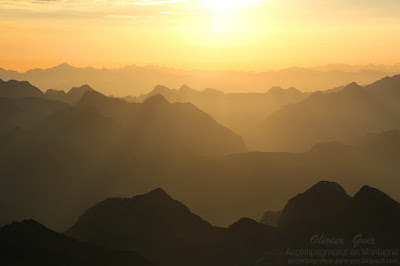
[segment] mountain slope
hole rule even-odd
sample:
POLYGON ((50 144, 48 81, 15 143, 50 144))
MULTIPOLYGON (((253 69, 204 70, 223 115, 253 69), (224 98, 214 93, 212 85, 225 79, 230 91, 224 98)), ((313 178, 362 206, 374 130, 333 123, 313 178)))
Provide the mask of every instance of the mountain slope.
POLYGON ((146 194, 133 197, 129 199, 113 198, 103 201, 88 209, 72 227, 65 233, 74 238, 91 243, 123 250, 133 250, 142 254, 157 265, 217 265, 221 266, 236 265, 250 265, 269 248, 275 248, 278 235, 278 230, 256 222, 250 219, 242 219, 227 228, 214 227, 190 211, 185 205, 173 199, 162 189, 156 189, 146 194))
POLYGON ((158 94, 163 95, 169 102, 189 102, 193 104, 210 115, 223 125, 226 126, 245 138, 246 142, 251 145, 255 143, 252 138, 259 125, 265 120, 266 116, 279 109, 289 104, 297 103, 307 98, 312 93, 307 93, 301 92, 295 88, 283 89, 279 87, 273 87, 265 93, 226 93, 213 89, 206 89, 202 91, 196 90, 184 85, 178 90, 174 89, 170 89, 164 86, 158 85, 149 94, 143 94, 138 97, 132 98, 124 98, 129 101, 134 102, 142 102, 149 98, 158 94))
POLYGON ((57 101, 53 101, 47 100, 41 97, 28 97, 18 98, 0 97, 0 132, 6 130, 11 130, 17 127, 28 129, 40 121, 53 114, 61 110, 68 108, 68 105, 57 101))
POLYGON ((84 85, 79 87, 74 87, 69 90, 67 94, 63 91, 59 91, 51 89, 50 89, 45 92, 45 96, 47 99, 61 101, 72 105, 76 104, 87 91, 95 91, 88 85, 84 85))
POLYGON ((161 189, 157 189, 147 194, 136 196, 130 199, 113 198, 99 203, 85 212, 74 226, 69 229, 66 234, 80 240, 105 246, 126 250, 134 250, 142 254, 157 265, 189 265, 204 265, 209 258, 204 252, 213 252, 211 248, 217 240, 219 230, 192 213, 186 206, 170 197, 161 189))
POLYGON ((87 92, 77 104, 77 108, 90 108, 94 109, 103 115, 112 118, 116 121, 127 131, 126 135, 133 141, 151 150, 156 148, 161 149, 168 149, 172 152, 177 151, 186 151, 192 153, 211 155, 212 154, 225 154, 245 151, 245 145, 243 140, 228 129, 220 125, 207 114, 197 108, 193 104, 187 103, 169 103, 160 95, 156 95, 148 99, 141 104, 129 103, 119 99, 110 98, 95 92, 87 92))
POLYGON ((280 226, 287 229, 305 232, 335 232, 355 236, 358 232, 362 232, 380 238, 382 242, 392 243, 396 238, 400 236, 400 231, 398 227, 400 220, 400 203, 394 200, 380 190, 366 186, 362 187, 353 197, 348 196, 344 189, 336 183, 328 182, 319 182, 307 191, 290 199, 283 210, 280 222, 280 226))
POLYGON ((350 84, 338 92, 328 93, 317 93, 300 103, 288 106, 270 115, 265 122, 259 140, 262 144, 263 150, 276 151, 303 151, 309 149, 318 142, 339 141, 364 135, 368 133, 400 128, 400 92, 400 76, 395 76, 390 78, 386 78, 363 88, 355 83, 350 84))
MULTIPOLYGON (((398 226, 400 214, 400 204, 378 190, 365 186, 353 197, 349 197, 344 189, 335 182, 319 182, 306 191, 289 200, 282 213, 282 219, 279 227, 270 227, 247 218, 243 218, 226 228, 215 228, 189 211, 186 206, 170 197, 161 189, 157 189, 147 194, 136 196, 130 199, 112 198, 99 203, 87 210, 67 232, 71 237, 92 243, 121 250, 136 250, 158 265, 218 265, 222 266, 235 265, 245 266, 250 265, 288 265, 289 251, 293 247, 314 249, 324 243, 312 243, 310 237, 320 234, 327 239, 332 236, 347 240, 339 244, 341 249, 369 248, 396 248, 400 234, 398 226), (353 247, 354 242, 346 241, 361 233, 363 233, 364 238, 373 237, 373 243, 358 243, 362 246, 353 247)), ((339 258, 328 253, 327 257, 339 258)))
MULTIPOLYGON (((3 214, 0 218, 0 224, 5 224, 15 219, 32 218, 39 221, 52 229, 64 229, 76 216, 93 203, 116 194, 125 186, 125 182, 133 182, 139 191, 146 187, 153 187, 158 182, 162 183, 172 181, 169 175, 165 179, 154 173, 165 166, 180 163, 182 167, 187 161, 207 155, 221 155, 233 152, 241 152, 245 150, 243 140, 229 130, 221 126, 209 116, 192 105, 179 103, 171 104, 159 95, 141 104, 131 104, 119 99, 109 98, 96 92, 89 91, 76 106, 69 106, 59 102, 36 98, 10 99, 3 98, 9 101, 18 101, 21 105, 15 108, 23 113, 19 123, 19 113, 11 117, 10 107, 6 113, 10 120, 1 120, 8 129, 0 133, 0 175, 5 178, 0 179, 0 199, 4 200, 0 207, 3 214), (25 115, 30 115, 26 119, 33 124, 23 124, 25 115), (72 190, 75 196, 70 198, 72 190), (21 125, 25 127, 14 128, 21 125)), ((5 103, 0 108, 6 108, 5 103)))
POLYGON ((140 256, 133 252, 125 252, 106 249, 79 242, 50 230, 38 223, 32 220, 26 220, 19 223, 15 222, 0 229, 0 264, 5 265, 36 265, 40 266, 45 265, 79 265, 83 266, 90 265, 117 265, 126 266, 130 265, 135 266, 148 266, 153 265, 140 256))
POLYGON ((304 193, 300 194, 289 200, 282 212, 279 224, 281 226, 295 225, 308 226, 313 226, 315 222, 325 221, 333 218, 345 208, 350 198, 342 187, 336 183, 328 182, 319 182, 304 193))
POLYGON ((0 97, 20 98, 23 97, 41 97, 44 95, 43 92, 36 87, 31 85, 29 82, 25 81, 21 81, 11 80, 7 81, 7 82, 0 79, 0 97))

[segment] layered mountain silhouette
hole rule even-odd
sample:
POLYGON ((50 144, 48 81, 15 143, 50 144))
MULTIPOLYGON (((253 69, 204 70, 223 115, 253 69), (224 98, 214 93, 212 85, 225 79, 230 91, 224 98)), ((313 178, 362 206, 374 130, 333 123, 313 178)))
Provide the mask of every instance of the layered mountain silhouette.
POLYGON ((398 227, 400 220, 400 204, 381 191, 377 189, 367 186, 362 187, 353 197, 350 197, 341 186, 336 183, 326 182, 319 182, 307 191, 298 195, 290 200, 283 210, 280 219, 279 227, 291 234, 297 235, 293 240, 299 237, 309 237, 310 232, 348 236, 355 236, 358 234, 364 234, 364 238, 374 238, 374 245, 381 247, 385 247, 397 245, 400 235, 400 231, 398 227))
MULTIPOLYGON (((333 246, 339 249, 359 250, 364 249, 375 250, 379 249, 392 250, 397 246, 400 233, 398 226, 400 219, 400 204, 378 189, 364 186, 352 198, 338 183, 323 181, 316 184, 306 191, 290 199, 282 211, 278 226, 272 227, 244 217, 226 228, 213 226, 192 212, 185 205, 169 196, 163 189, 156 189, 148 193, 128 198, 110 198, 96 204, 84 212, 77 222, 63 234, 56 233, 33 220, 15 222, 0 229, 0 262, 7 265, 153 265, 216 265, 224 266, 233 265, 290 265, 291 258, 314 258, 310 255, 295 256, 290 254, 291 248, 312 249, 330 248, 332 244, 322 243, 328 239, 344 239, 333 246), (364 240, 354 246, 354 236, 359 236, 361 232, 364 240), (322 237, 318 244, 311 240, 315 235, 322 237)), ((325 258, 342 259, 368 258, 372 255, 364 254, 359 256, 326 254, 325 258)), ((398 254, 381 255, 377 253, 374 259, 399 259, 398 254)))
POLYGON ((1 119, 1 123, 7 124, 0 135, 0 211, 0 224, 4 225, 11 221, 32 218, 52 229, 64 231, 86 208, 108 197, 125 197, 146 192, 150 188, 163 187, 187 203, 191 209, 215 225, 227 226, 244 216, 258 220, 266 210, 278 210, 283 208, 287 199, 321 179, 339 182, 352 194, 356 193, 363 184, 383 189, 396 200, 400 199, 398 195, 399 186, 398 177, 400 155, 397 148, 400 141, 400 134, 395 130, 372 134, 343 143, 337 142, 321 143, 304 153, 239 153, 244 151, 242 139, 219 124, 208 115, 189 103, 170 103, 162 96, 156 95, 141 103, 131 103, 88 90, 74 106, 40 97, 2 98, 20 105, 10 104, 0 105, 4 110, 2 117, 12 116, 10 110, 16 110, 19 118, 1 119))
POLYGON ((18 127, 21 128, 30 128, 37 123, 52 114, 58 111, 68 108, 66 104, 60 102, 48 100, 42 97, 26 97, 16 98, 4 97, 0 97, 0 133, 6 131, 12 130, 18 127))
POLYGON ((126 143, 133 142, 137 146, 142 146, 148 151, 154 149, 169 149, 169 152, 180 151, 185 151, 200 154, 210 155, 235 153, 245 151, 245 144, 241 137, 238 136, 228 129, 220 125, 211 117, 197 108, 193 104, 187 103, 169 103, 162 95, 156 95, 148 99, 141 104, 129 103, 119 99, 108 98, 101 94, 96 92, 87 92, 77 104, 78 110, 85 110, 92 109, 99 113, 105 117, 110 117, 122 127, 121 137, 124 138, 126 143))
MULTIPOLYGON (((241 135, 245 137, 247 143, 253 143, 250 137, 255 134, 254 130, 265 120, 266 116, 286 105, 300 102, 308 97, 312 93, 307 93, 301 92, 295 88, 283 89, 279 87, 273 87, 265 93, 226 93, 213 89, 207 89, 200 91, 191 88, 185 85, 181 86, 179 90, 174 89, 170 89, 164 86, 158 85, 150 93, 141 95, 137 97, 127 97, 123 99, 132 102, 142 102, 151 97, 160 94, 170 102, 190 102, 209 114, 219 122, 241 135)), ((256 149, 256 147, 251 148, 256 149)))
POLYGON ((218 252, 218 239, 222 233, 219 228, 215 228, 194 214, 183 204, 173 199, 161 189, 157 189, 147 194, 136 196, 130 199, 115 198, 104 201, 87 210, 75 225, 68 230, 66 234, 77 239, 116 249, 129 250, 134 250, 148 258, 157 265, 205 265, 209 262, 216 266, 218 252), (212 259, 216 259, 213 263, 212 259))
POLYGON ((87 91, 95 91, 88 85, 83 85, 83 86, 71 88, 67 93, 61 90, 61 91, 50 89, 45 92, 45 96, 47 99, 60 101, 63 102, 70 104, 76 104, 82 97, 87 91))
POLYGON ((400 83, 400 76, 394 76, 385 78, 370 85, 363 87, 355 83, 351 83, 341 90, 337 92, 327 93, 315 93, 303 102, 285 107, 269 116, 264 123, 262 130, 259 137, 262 150, 277 151, 303 151, 307 150, 318 142, 337 141, 341 141, 371 133, 394 129, 399 129, 400 125, 400 103, 400 97, 399 93, 400 83))
POLYGON ((325 90, 344 85, 354 81, 360 84, 368 84, 386 76, 398 74, 400 70, 397 66, 380 67, 362 66, 353 67, 335 66, 316 68, 304 68, 296 67, 274 71, 254 72, 232 71, 201 71, 197 70, 189 71, 153 66, 128 66, 117 69, 95 69, 91 67, 80 68, 65 63, 48 69, 33 69, 23 73, 0 68, 0 77, 4 80, 14 79, 19 80, 27 80, 33 84, 45 90, 50 89, 65 90, 85 84, 90 84, 99 91, 107 95, 113 94, 117 96, 136 95, 147 92, 161 82, 169 87, 176 88, 183 84, 187 84, 195 88, 219 88, 225 92, 241 92, 245 91, 258 92, 263 92, 268 88, 275 86, 288 87, 295 87, 303 91, 325 90))
POLYGON ((29 97, 41 97, 43 96, 43 92, 39 89, 28 82, 26 81, 21 81, 21 82, 14 80, 4 81, 0 79, 0 97, 16 98, 29 97))
MULTIPOLYGON (((105 145, 109 142, 124 142, 119 144, 128 148, 143 148, 164 150, 168 148, 170 152, 188 152, 208 155, 213 154, 225 154, 245 151, 245 144, 241 138, 219 124, 207 114, 201 111, 192 104, 175 103, 171 104, 160 95, 156 95, 148 99, 143 104, 131 104, 119 99, 109 98, 95 91, 90 86, 84 86, 72 88, 61 101, 75 105, 71 107, 58 101, 53 101, 40 97, 30 97, 26 90, 18 94, 21 98, 0 97, 2 113, 5 116, 0 125, 0 129, 12 129, 18 127, 31 130, 43 139, 43 136, 50 135, 54 139, 65 137, 75 138, 75 145, 79 146, 84 139, 79 141, 79 130, 87 129, 87 137, 93 137, 99 141, 96 145, 105 145)), ((25 82, 7 82, 11 84, 17 84, 13 90, 17 90, 21 87, 27 87, 34 92, 36 88, 25 82)))
POLYGON ((246 263, 253 262, 267 248, 272 248, 278 232, 274 229, 258 223, 250 219, 242 219, 227 228, 214 227, 193 213, 183 204, 173 199, 163 189, 157 189, 146 194, 137 196, 130 199, 112 198, 97 204, 85 212, 76 223, 65 233, 74 238, 91 243, 116 249, 137 251, 153 262, 158 265, 249 265, 246 263))
MULTIPOLYGON (((374 237, 376 242, 368 248, 387 247, 395 247, 400 235, 400 231, 397 226, 400 215, 400 204, 379 190, 365 186, 354 197, 350 197, 339 184, 331 182, 319 182, 305 192, 290 199, 282 212, 278 227, 270 227, 244 217, 227 228, 214 227, 193 213, 183 204, 173 199, 163 189, 157 189, 149 193, 131 198, 112 198, 99 203, 86 211, 80 218, 66 233, 71 237, 94 244, 121 250, 132 250, 144 255, 148 259, 158 265, 253 265, 257 262, 261 265, 279 265, 288 263, 286 252, 279 252, 298 245, 305 247, 310 246, 310 237, 321 232, 326 234, 337 233, 339 237, 353 237, 361 232, 374 237)), ((342 248, 348 246, 344 242, 342 248)))
MULTIPOLYGON (((299 189, 304 189, 323 178, 342 183, 352 195, 365 183, 382 188, 395 199, 399 201, 398 192, 399 153, 376 144, 374 139, 385 138, 386 133, 380 134, 359 146, 336 143, 320 144, 307 153, 248 153, 224 156, 202 156, 172 153, 146 153, 137 148, 126 148, 116 145, 97 132, 102 132, 108 137, 114 132, 108 133, 109 128, 118 127, 118 123, 110 118, 106 119, 93 110, 84 116, 76 110, 68 110, 62 117, 59 113, 48 128, 32 135, 32 131, 18 130, 2 139, 0 155, 0 172, 5 178, 1 179, 1 223, 6 224, 13 220, 18 220, 31 217, 53 229, 64 230, 87 208, 102 199, 115 196, 126 197, 133 193, 138 194, 155 187, 164 187, 186 202, 191 209, 212 223, 221 226, 226 226, 244 216, 257 219, 267 210, 275 210, 282 209, 287 199, 296 194, 299 189)), ((115 139, 122 140, 119 135, 115 139)))
POLYGON ((79 265, 83 266, 90 265, 113 265, 152 266, 150 262, 133 252, 117 251, 79 242, 63 235, 50 230, 33 220, 27 220, 20 222, 15 222, 9 225, 0 228, 0 265, 16 265, 14 266, 34 265, 42 266, 46 265, 50 266, 55 265, 79 265))
POLYGON ((310 226, 315 226, 314 223, 321 223, 321 221, 325 221, 331 219, 336 219, 336 215, 342 211, 348 203, 349 197, 344 189, 336 183, 328 182, 320 182, 303 193, 298 195, 290 200, 289 201, 283 210, 280 216, 279 225, 282 226, 294 225, 299 226, 303 225, 310 226))
POLYGON ((157 95, 140 104, 131 104, 119 99, 107 97, 84 86, 74 90, 80 93, 86 91, 76 105, 70 105, 40 97, 8 98, 4 97, 0 99, 2 112, 0 139, 1 176, 8 177, 1 180, 4 203, 0 206, 2 213, 0 223, 4 224, 14 219, 32 217, 50 227, 68 223, 72 213, 80 212, 90 204, 119 190, 122 180, 142 179, 142 184, 147 183, 145 171, 157 171, 160 165, 167 166, 170 160, 182 161, 189 160, 192 156, 219 155, 246 151, 243 140, 228 129, 220 125, 207 114, 188 103, 170 103, 161 96, 157 95), (58 214, 52 217, 47 215, 50 209, 58 214), (68 195, 74 190, 76 196, 71 200, 68 195), (27 203, 20 200, 31 195, 27 203), (111 177, 120 171, 115 180, 111 177), (48 198, 55 198, 50 202, 48 198))

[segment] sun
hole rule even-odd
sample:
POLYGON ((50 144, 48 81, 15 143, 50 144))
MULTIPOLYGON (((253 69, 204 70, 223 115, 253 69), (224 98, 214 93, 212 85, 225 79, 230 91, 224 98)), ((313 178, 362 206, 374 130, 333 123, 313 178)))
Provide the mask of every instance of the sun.
POLYGON ((236 10, 246 8, 248 8, 252 6, 258 2, 260 2, 263 0, 203 0, 203 4, 205 8, 209 9, 216 12, 222 12, 236 10))

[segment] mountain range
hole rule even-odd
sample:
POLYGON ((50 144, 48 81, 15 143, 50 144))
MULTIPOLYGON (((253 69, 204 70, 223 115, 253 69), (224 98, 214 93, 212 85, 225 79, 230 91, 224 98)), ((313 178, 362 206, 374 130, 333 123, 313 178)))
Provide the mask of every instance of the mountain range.
MULTIPOLYGON (((56 230, 65 230, 66 226, 76 219, 80 213, 91 205, 107 197, 125 197, 133 193, 139 193, 155 187, 164 187, 186 202, 195 212, 200 214, 215 225, 226 226, 243 216, 258 219, 266 209, 276 211, 282 209, 286 198, 291 197, 298 190, 306 187, 322 178, 340 182, 353 194, 364 184, 385 189, 394 199, 399 200, 398 194, 399 186, 398 182, 400 133, 395 131, 366 136, 350 145, 335 142, 317 145, 310 151, 303 153, 245 153, 233 155, 203 156, 156 151, 152 152, 142 152, 137 149, 117 149, 103 138, 91 132, 96 131, 104 131, 109 127, 96 128, 96 123, 90 124, 97 116, 88 114, 87 118, 77 125, 61 123, 62 128, 54 122, 47 125, 56 131, 43 131, 39 134, 19 129, 6 138, 2 138, 0 158, 1 191, 0 196, 1 202, 2 224, 30 217, 56 230), (75 129, 54 138, 55 132, 63 132, 72 125, 75 129), (44 137, 41 141, 37 140, 40 136, 44 137)), ((71 115, 69 123, 80 121, 84 118, 78 112, 78 118, 71 115)))
POLYGON ((317 143, 332 141, 345 141, 368 134, 400 128, 400 75, 387 77, 363 87, 353 82, 339 91, 328 93, 315 93, 303 101, 299 103, 286 106, 268 116, 258 131, 258 147, 264 151, 304 151, 309 149, 317 143))
POLYGON ((163 84, 171 88, 179 88, 182 84, 186 84, 193 88, 217 88, 225 92, 264 92, 273 86, 290 87, 295 87, 302 91, 310 91, 325 90, 344 85, 354 81, 360 84, 368 84, 386 76, 400 74, 400 69, 397 65, 391 66, 346 66, 340 65, 315 68, 303 68, 297 67, 279 70, 273 70, 261 72, 225 71, 178 70, 163 67, 149 66, 128 66, 116 69, 96 69, 91 67, 80 68, 64 63, 55 67, 44 69, 33 69, 23 73, 0 68, 0 78, 4 80, 16 79, 21 81, 26 80, 44 90, 52 89, 61 90, 67 90, 72 87, 77 87, 83 84, 89 84, 98 91, 107 95, 113 94, 118 97, 129 95, 137 96, 142 93, 147 93, 158 84, 163 84))
POLYGON ((339 241, 343 249, 355 248, 352 239, 361 234, 360 247, 393 249, 398 244, 400 215, 398 174, 400 170, 399 92, 400 76, 388 77, 363 87, 353 83, 324 92, 304 93, 293 88, 285 89, 275 87, 264 93, 252 94, 224 93, 210 88, 200 92, 184 85, 178 91, 159 85, 149 94, 124 99, 106 96, 87 85, 74 87, 67 92, 54 90, 42 91, 28 82, 0 81, 0 225, 11 224, 0 229, 0 265, 106 265, 213 266, 286 265, 292 259, 300 259, 286 252, 294 248, 320 249, 325 241, 339 241), (260 134, 259 150, 288 150, 297 152, 247 152, 244 140, 224 125, 240 121, 240 113, 243 125, 249 120, 258 120, 251 129, 260 134), (219 111, 217 106, 225 106, 227 110, 219 111), (166 191, 186 204, 173 199, 166 191))
MULTIPOLYGON (((157 187, 164 187, 185 201, 198 213, 214 224, 226 226, 232 221, 244 216, 259 219, 267 207, 271 210, 281 210, 286 198, 297 190, 322 179, 340 182, 351 192, 355 192, 363 183, 383 189, 398 201, 399 183, 397 179, 399 154, 400 134, 395 130, 355 137, 343 143, 331 142, 314 145, 312 149, 299 153, 245 153, 243 140, 190 103, 170 103, 158 94, 138 103, 129 103, 121 99, 103 96, 86 85, 73 90, 82 97, 75 104, 48 99, 45 93, 33 98, 31 94, 15 96, 1 97, 0 144, 0 173, 1 225, 16 219, 32 218, 53 229, 64 230, 84 209, 104 198, 116 196, 126 196, 157 187), (221 190, 225 194, 221 200, 221 190)), ((384 87, 395 103, 396 81, 396 77, 384 79, 384 87)), ((33 92, 38 90, 27 83, 23 83, 33 92)), ((341 92, 329 93, 330 98, 341 92)), ((273 91, 281 93, 281 88, 273 91)))
MULTIPOLYGON (((281 212, 279 224, 275 226, 264 225, 248 218, 242 218, 227 227, 217 227, 213 226, 192 212, 185 205, 169 196, 163 189, 157 189, 145 194, 127 198, 110 198, 96 204, 84 212, 77 222, 66 231, 64 235, 58 234, 31 220, 9 225, 0 229, 2 252, 7 255, 1 259, 15 264, 30 255, 33 263, 54 261, 73 262, 77 265, 84 261, 98 265, 107 265, 110 260, 121 265, 150 265, 141 255, 156 265, 162 266, 197 265, 236 265, 240 266, 253 265, 290 265, 291 258, 314 258, 310 254, 292 255, 289 251, 294 248, 317 250, 334 246, 338 249, 368 250, 395 248, 400 236, 400 231, 397 225, 400 221, 400 204, 379 190, 364 185, 352 198, 338 183, 322 181, 314 185, 305 192, 291 198, 281 212), (354 242, 362 230, 363 234, 358 242, 354 242), (23 238, 24 244, 18 244, 23 238), (320 239, 314 240, 317 235, 320 239)), ((323 259, 356 259, 352 254, 339 255, 329 253, 323 259)), ((384 259, 398 260, 400 255, 385 253, 384 259)), ((381 259, 379 254, 373 255, 364 254, 356 257, 381 259)))
MULTIPOLYGON (((220 123, 228 127, 238 134, 244 137, 247 143, 251 143, 250 137, 254 135, 260 124, 265 120, 267 116, 287 105, 297 103, 303 101, 313 93, 302 92, 292 87, 287 89, 283 89, 279 87, 274 87, 270 89, 265 93, 224 93, 215 89, 207 89, 200 91, 191 88, 185 85, 181 86, 179 90, 174 89, 170 89, 164 86, 158 85, 150 93, 141 95, 137 97, 125 97, 124 99, 130 102, 143 102, 148 98, 159 94, 163 96, 170 102, 190 102, 212 116, 220 123)), ((257 146, 250 149, 256 150, 257 146)))

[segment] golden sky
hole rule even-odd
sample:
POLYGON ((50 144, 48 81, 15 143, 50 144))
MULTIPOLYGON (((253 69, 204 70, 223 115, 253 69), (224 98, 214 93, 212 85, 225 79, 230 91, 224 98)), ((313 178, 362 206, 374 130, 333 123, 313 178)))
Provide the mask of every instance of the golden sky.
POLYGON ((185 69, 236 70, 262 70, 282 68, 293 66, 313 66, 331 63, 362 64, 391 64, 400 62, 400 0, 394 0, 191 0, 14 0, 0 0, 0 67, 21 70, 37 67, 47 67, 66 62, 76 66, 117 67, 133 64, 142 65, 153 64, 185 69))

